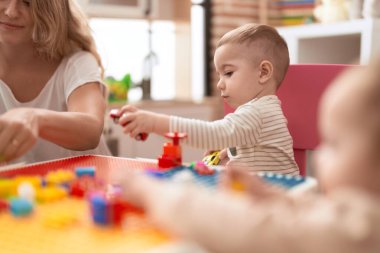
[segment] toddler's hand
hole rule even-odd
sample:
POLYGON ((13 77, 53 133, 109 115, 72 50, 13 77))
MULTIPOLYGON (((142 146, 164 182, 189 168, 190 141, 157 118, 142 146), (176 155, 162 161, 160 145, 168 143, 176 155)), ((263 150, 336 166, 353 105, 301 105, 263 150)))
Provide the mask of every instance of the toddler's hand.
POLYGON ((224 149, 219 152, 219 156, 220 162, 219 160, 219 165, 225 165, 227 164, 229 160, 227 152, 227 148, 224 149))
POLYGON ((119 113, 121 116, 118 123, 120 125, 124 128, 123 132, 130 135, 130 137, 135 138, 142 133, 149 133, 154 132, 155 124, 155 113, 150 112, 142 110, 130 105, 126 105, 120 109, 119 113))

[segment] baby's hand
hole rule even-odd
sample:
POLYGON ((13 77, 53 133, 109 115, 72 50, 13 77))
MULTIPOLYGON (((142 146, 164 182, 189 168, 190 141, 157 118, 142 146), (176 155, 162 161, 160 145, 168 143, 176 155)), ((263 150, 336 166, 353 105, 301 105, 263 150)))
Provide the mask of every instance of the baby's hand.
POLYGON ((224 149, 219 152, 219 165, 225 165, 227 164, 229 160, 227 152, 227 148, 224 149))
POLYGON ((255 200, 268 198, 271 197, 282 196, 284 191, 272 185, 265 182, 259 177, 255 175, 250 174, 248 168, 241 167, 233 164, 229 162, 226 167, 226 171, 221 181, 222 183, 222 187, 229 189, 236 189, 237 187, 249 195, 255 200))
POLYGON ((119 110, 119 115, 121 115, 119 119, 118 124, 124 128, 123 132, 130 135, 130 137, 135 138, 147 136, 147 133, 154 132, 155 122, 155 114, 147 111, 141 110, 135 107, 130 105, 126 105, 119 110))
POLYGON ((159 187, 161 183, 145 175, 142 170, 133 169, 119 168, 115 173, 111 173, 110 183, 121 186, 122 190, 123 197, 130 203, 138 207, 145 209, 147 206, 149 198, 156 198, 155 191, 155 187, 159 187))
MULTIPOLYGON (((120 113, 122 113, 122 111, 120 111, 117 109, 112 109, 109 114, 110 116, 113 120, 115 124, 119 124, 120 117, 121 117, 120 113)), ((144 141, 148 138, 148 134, 146 133, 139 133, 135 138, 135 139, 140 141, 144 141)), ((124 127, 124 125, 121 126, 124 127)))

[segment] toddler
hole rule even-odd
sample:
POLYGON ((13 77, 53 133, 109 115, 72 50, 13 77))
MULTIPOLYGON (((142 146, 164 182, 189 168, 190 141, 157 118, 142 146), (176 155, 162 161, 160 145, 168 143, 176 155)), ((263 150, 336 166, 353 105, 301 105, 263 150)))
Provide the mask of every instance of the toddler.
POLYGON ((119 112, 119 116, 123 115, 118 123, 124 127, 124 133, 129 133, 131 137, 136 137, 139 133, 150 132, 162 135, 168 132, 185 132, 189 136, 183 143, 199 148, 214 150, 227 149, 230 162, 238 166, 246 166, 251 172, 264 171, 271 171, 286 174, 298 174, 299 171, 294 159, 292 139, 287 128, 287 121, 282 112, 280 101, 275 94, 285 75, 289 64, 289 56, 287 44, 274 28, 266 25, 247 24, 225 34, 218 43, 214 59, 215 67, 219 77, 217 86, 224 100, 232 107, 236 109, 234 113, 227 115, 224 119, 211 122, 165 115, 139 110, 135 106, 125 105, 119 112))
POLYGON ((380 156, 380 86, 380 59, 366 67, 348 69, 329 87, 321 102, 320 113, 320 130, 322 141, 317 154, 316 168, 321 190, 320 194, 306 194, 295 197, 265 188, 263 183, 257 178, 248 176, 247 172, 231 168, 227 172, 229 180, 239 178, 246 185, 250 195, 237 195, 227 191, 217 191, 210 194, 208 190, 193 186, 162 182, 140 175, 130 175, 123 184, 125 193, 129 200, 144 207, 149 215, 159 226, 173 234, 196 242, 211 252, 290 252, 329 253, 344 252, 348 253, 371 252, 380 252, 380 156))

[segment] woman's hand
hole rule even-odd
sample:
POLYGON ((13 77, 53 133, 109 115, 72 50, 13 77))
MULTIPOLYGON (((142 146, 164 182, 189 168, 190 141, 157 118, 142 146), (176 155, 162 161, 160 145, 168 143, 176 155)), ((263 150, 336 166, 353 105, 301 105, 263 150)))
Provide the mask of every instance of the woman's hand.
POLYGON ((38 109, 26 108, 17 108, 8 111, 0 116, 0 158, 4 161, 10 161, 18 158, 23 155, 33 147, 37 140, 39 132, 38 113, 38 109))

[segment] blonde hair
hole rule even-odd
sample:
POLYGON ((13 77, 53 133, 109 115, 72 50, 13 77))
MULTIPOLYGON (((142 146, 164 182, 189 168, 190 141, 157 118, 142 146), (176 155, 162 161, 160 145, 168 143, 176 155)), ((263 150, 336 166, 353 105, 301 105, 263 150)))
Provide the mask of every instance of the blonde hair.
POLYGON ((289 64, 289 54, 287 44, 283 38, 279 34, 276 29, 270 26, 252 23, 250 23, 241 26, 227 33, 219 40, 217 44, 217 48, 229 43, 233 43, 242 44, 246 43, 250 45, 250 44, 254 42, 260 43, 263 49, 262 52, 255 52, 255 55, 257 55, 258 59, 254 59, 260 63, 264 60, 268 60, 273 64, 274 68, 274 77, 277 83, 277 87, 279 87, 284 78, 288 68, 289 64))
POLYGON ((31 0, 31 11, 34 22, 32 38, 36 46, 37 53, 48 59, 60 59, 75 52, 75 51, 82 50, 90 52, 95 57, 103 75, 104 69, 93 38, 86 17, 78 5, 75 0, 31 0))

